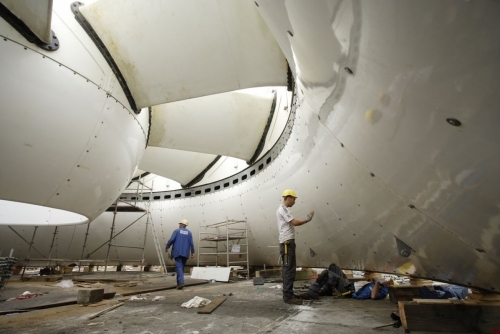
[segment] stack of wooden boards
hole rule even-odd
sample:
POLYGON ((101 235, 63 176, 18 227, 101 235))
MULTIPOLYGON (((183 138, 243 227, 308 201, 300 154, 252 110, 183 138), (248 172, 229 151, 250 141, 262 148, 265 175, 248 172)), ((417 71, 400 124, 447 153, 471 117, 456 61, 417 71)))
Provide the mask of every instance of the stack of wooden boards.
POLYGON ((389 287, 389 295, 392 302, 397 303, 402 324, 406 330, 457 333, 468 333, 472 332, 483 333, 493 333, 500 332, 500 294, 472 289, 472 294, 469 294, 468 298, 463 300, 435 299, 422 299, 418 290, 423 286, 432 286, 434 282, 421 280, 423 281, 411 281, 412 285, 394 286, 389 287))

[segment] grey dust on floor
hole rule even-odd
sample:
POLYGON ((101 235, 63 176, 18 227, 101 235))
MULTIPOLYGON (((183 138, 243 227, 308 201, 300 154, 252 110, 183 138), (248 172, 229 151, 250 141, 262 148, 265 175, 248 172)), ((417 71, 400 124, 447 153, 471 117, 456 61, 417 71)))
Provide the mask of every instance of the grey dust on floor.
POLYGON ((30 323, 22 324, 27 315, 22 313, 9 316, 9 322, 0 322, 0 332, 5 333, 149 333, 157 334, 178 333, 203 334, 250 333, 380 333, 404 332, 403 328, 398 329, 390 327, 377 330, 371 328, 392 323, 390 313, 397 310, 397 306, 388 300, 375 301, 371 300, 360 301, 349 298, 339 299, 324 297, 317 301, 307 302, 300 306, 285 304, 282 300, 281 289, 272 288, 278 284, 272 283, 256 286, 250 280, 233 283, 210 283, 188 287, 183 290, 167 290, 155 292, 143 296, 146 300, 125 301, 123 305, 96 318, 88 320, 88 316, 95 310, 85 309, 78 305, 65 306, 48 310, 30 311, 30 323), (228 296, 226 300, 210 314, 197 314, 198 308, 181 308, 182 304, 197 296, 211 300, 224 295, 228 296), (165 296, 163 300, 151 301, 156 296, 165 296))

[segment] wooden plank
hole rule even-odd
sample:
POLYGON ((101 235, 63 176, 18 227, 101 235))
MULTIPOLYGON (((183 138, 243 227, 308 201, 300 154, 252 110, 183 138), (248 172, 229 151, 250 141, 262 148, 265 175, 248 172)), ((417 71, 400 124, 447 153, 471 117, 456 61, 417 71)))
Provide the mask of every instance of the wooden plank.
POLYGON ((458 301, 454 303, 448 299, 415 299, 412 301, 414 301, 420 304, 458 304, 473 305, 477 305, 482 306, 480 305, 491 306, 500 306, 500 301, 490 300, 492 301, 482 300, 473 300, 467 299, 458 301))
POLYGON ((88 317, 87 320, 90 320, 95 318, 101 315, 110 311, 123 305, 124 305, 123 301, 122 303, 117 304, 107 308, 101 311, 95 313, 88 317))
POLYGON ((296 271, 295 280, 302 280, 315 279, 319 276, 318 275, 315 270, 309 269, 301 269, 303 270, 296 271))
MULTIPOLYGON (((171 284, 167 285, 161 286, 154 288, 147 288, 139 287, 135 289, 133 288, 127 289, 120 292, 117 293, 123 296, 130 296, 139 294, 148 293, 166 290, 172 289, 176 289, 177 284, 171 284)), ((192 282, 186 283, 185 281, 185 287, 203 284, 207 284, 207 281, 200 281, 196 282, 192 282)))
POLYGON ((211 313, 228 298, 226 297, 220 297, 215 299, 211 302, 211 303, 205 306, 198 311, 198 314, 209 314, 211 313))
POLYGON ((26 276, 21 278, 20 281, 25 282, 29 281, 32 282, 53 282, 57 281, 62 280, 63 276, 61 275, 57 275, 55 276, 51 275, 47 275, 45 276, 26 276))
POLYGON ((0 315, 2 315, 18 313, 28 312, 28 310, 2 310, 1 312, 0 310, 0 315))
POLYGON ((493 329, 500 329, 500 306, 492 304, 476 304, 472 303, 462 304, 453 304, 446 300, 442 300, 431 302, 433 300, 427 300, 425 304, 419 303, 412 301, 402 301, 398 303, 401 320, 403 325, 407 330, 414 331, 426 331, 456 333, 468 333, 473 332, 492 333, 493 329))
POLYGON ((420 297, 420 293, 419 291, 420 287, 416 286, 409 285, 403 286, 394 286, 394 285, 388 287, 390 301, 396 304, 400 301, 410 301, 417 297, 420 297))
POLYGON ((256 277, 271 278, 276 278, 281 277, 282 273, 282 269, 281 268, 279 269, 268 269, 256 271, 255 275, 256 277))

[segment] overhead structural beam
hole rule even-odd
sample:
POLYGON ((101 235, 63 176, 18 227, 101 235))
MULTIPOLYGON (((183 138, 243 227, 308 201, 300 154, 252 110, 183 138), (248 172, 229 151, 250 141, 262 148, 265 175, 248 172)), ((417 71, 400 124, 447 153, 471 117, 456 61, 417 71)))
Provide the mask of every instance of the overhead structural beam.
POLYGON ((266 140, 270 127, 272 123, 276 107, 277 97, 277 93, 278 92, 274 91, 274 96, 269 115, 268 120, 261 138, 255 152, 251 158, 251 159, 247 161, 247 165, 252 165, 258 158, 262 152, 263 149, 265 145, 266 140))
POLYGON ((182 188, 188 188, 197 183, 201 181, 204 177, 206 173, 207 172, 214 166, 221 157, 219 154, 204 170, 189 182, 186 184, 185 185, 181 185, 182 188))

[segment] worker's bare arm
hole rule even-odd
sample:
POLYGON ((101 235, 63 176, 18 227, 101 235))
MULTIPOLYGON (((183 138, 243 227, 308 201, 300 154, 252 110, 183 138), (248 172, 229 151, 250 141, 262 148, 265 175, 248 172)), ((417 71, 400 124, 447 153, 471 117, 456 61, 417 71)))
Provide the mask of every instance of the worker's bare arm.
POLYGON ((299 226, 304 224, 308 222, 312 219, 314 215, 314 211, 312 211, 309 215, 308 213, 307 219, 303 220, 293 219, 290 223, 294 226, 299 226))
POLYGON ((304 224, 308 222, 308 220, 303 220, 293 219, 290 223, 294 226, 299 226, 304 224))

